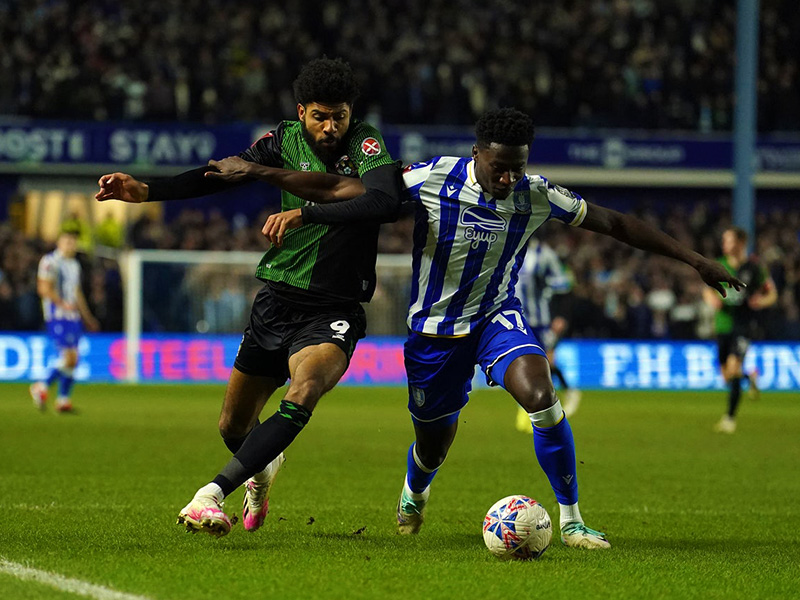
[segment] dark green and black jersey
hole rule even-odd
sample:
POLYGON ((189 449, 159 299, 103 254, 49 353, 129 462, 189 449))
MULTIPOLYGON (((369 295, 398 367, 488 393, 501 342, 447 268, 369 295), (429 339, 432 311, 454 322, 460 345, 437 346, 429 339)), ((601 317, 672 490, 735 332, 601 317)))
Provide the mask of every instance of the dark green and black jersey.
MULTIPOLYGON (((308 224, 286 232, 282 248, 273 247, 265 253, 256 271, 256 276, 269 283, 277 295, 288 302, 314 308, 369 301, 375 288, 375 265, 379 224, 375 223, 337 225, 308 224)), ((239 155, 244 159, 268 166, 301 171, 329 172, 352 177, 360 177, 370 170, 393 163, 378 130, 363 121, 353 120, 343 142, 343 155, 333 164, 326 164, 315 154, 304 139, 300 121, 284 121, 274 130, 269 132, 239 155)), ((301 208, 310 203, 283 190, 282 195, 282 211, 301 208)))
POLYGON ((728 334, 747 335, 755 312, 748 305, 748 300, 756 293, 762 290, 769 277, 767 269, 754 257, 750 257, 741 265, 737 268, 733 267, 725 256, 718 260, 729 273, 745 283, 747 287, 739 291, 723 283, 726 288, 727 296, 722 299, 723 305, 717 312, 715 316, 715 329, 717 334, 728 334))

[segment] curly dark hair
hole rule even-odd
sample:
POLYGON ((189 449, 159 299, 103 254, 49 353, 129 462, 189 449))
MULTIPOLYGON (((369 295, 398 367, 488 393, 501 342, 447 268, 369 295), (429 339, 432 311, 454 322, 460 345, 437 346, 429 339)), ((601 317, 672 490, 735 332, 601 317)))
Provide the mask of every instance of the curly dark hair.
POLYGON ((332 59, 324 57, 310 61, 304 66, 293 84, 293 88, 296 101, 303 105, 312 102, 319 102, 330 104, 346 103, 352 105, 359 95, 359 85, 349 64, 340 58, 332 59))
POLYGON ((731 231, 734 235, 737 240, 741 243, 746 243, 748 240, 748 234, 746 230, 740 227, 736 226, 731 226, 725 231, 731 231))
POLYGON ((476 134, 478 146, 485 148, 494 143, 511 146, 519 146, 526 145, 530 147, 534 139, 534 125, 532 119, 527 115, 513 108, 503 108, 490 111, 481 116, 476 125, 476 134))

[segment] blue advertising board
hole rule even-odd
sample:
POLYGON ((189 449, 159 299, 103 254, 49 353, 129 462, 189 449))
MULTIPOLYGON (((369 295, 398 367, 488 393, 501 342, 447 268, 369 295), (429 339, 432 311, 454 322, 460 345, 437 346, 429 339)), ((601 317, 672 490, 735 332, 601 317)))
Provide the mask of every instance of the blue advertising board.
POLYGON ((219 126, 164 124, 120 124, 101 122, 22 121, 0 122, 0 163, 39 164, 99 164, 177 166, 194 166, 205 163, 211 158, 228 156, 240 152, 252 143, 255 128, 251 125, 235 124, 219 126))
MULTIPOLYGON (((240 123, 222 125, 91 122, 72 122, 21 119, 0 121, 0 166, 9 173, 14 165, 85 165, 175 167, 190 167, 240 152, 269 129, 268 125, 240 123)), ((684 169, 728 169, 732 167, 733 145, 729 135, 682 135, 648 134, 626 131, 587 135, 541 130, 537 135, 530 159, 536 164, 617 169, 630 167, 684 169)), ((441 155, 469 155, 474 141, 473 128, 440 128, 383 126, 382 130, 388 150, 406 163, 441 155)), ((800 172, 800 137, 761 137, 757 144, 756 169, 765 171, 800 172)))
MULTIPOLYGON (((559 344, 557 357, 560 366, 572 385, 585 389, 634 389, 697 390, 720 389, 724 386, 718 370, 716 345, 709 342, 666 342, 607 340, 572 340, 559 344)), ((216 336, 196 335, 144 335, 139 354, 139 378, 141 382, 159 383, 226 382, 242 337, 235 335, 216 336)), ((401 338, 375 338, 360 341, 342 385, 405 385, 401 338)), ((0 381, 33 381, 45 377, 56 358, 47 337, 41 334, 21 334, 0 332, 0 381)), ((755 343, 745 359, 745 370, 759 369, 759 383, 763 390, 800 390, 800 342, 784 343, 755 343)), ((84 337, 79 348, 81 359, 75 375, 78 381, 117 382, 126 380, 126 339, 118 334, 92 334, 84 337)), ((479 371, 475 379, 476 385, 485 385, 479 371)))

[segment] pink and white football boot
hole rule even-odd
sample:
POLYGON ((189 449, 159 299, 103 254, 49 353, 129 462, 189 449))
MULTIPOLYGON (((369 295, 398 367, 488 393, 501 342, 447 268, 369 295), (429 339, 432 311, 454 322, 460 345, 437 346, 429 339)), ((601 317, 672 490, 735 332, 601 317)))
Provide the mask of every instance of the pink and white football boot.
POLYGON ((194 533, 201 532, 220 537, 229 534, 232 524, 229 518, 222 509, 222 504, 212 493, 206 493, 207 486, 197 491, 191 502, 182 509, 178 515, 177 524, 184 525, 187 531, 194 533))
POLYGON ((253 532, 261 527, 269 511, 269 491, 285 459, 285 455, 281 453, 260 473, 245 482, 245 492, 243 502, 243 525, 246 531, 253 532))

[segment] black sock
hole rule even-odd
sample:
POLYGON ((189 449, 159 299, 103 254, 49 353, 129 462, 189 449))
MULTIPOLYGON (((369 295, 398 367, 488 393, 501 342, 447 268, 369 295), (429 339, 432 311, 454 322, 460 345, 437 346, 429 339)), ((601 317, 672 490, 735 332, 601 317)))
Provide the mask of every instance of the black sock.
POLYGON ((278 411, 251 431, 231 460, 213 480, 222 490, 226 496, 242 484, 250 477, 262 470, 284 450, 289 446, 309 420, 311 413, 303 407, 290 401, 282 400, 278 411))
POLYGON ((560 381, 560 385, 562 389, 567 390, 569 389, 569 386, 565 379, 563 374, 559 367, 555 366, 556 365, 551 365, 551 372, 552 376, 560 381))
POLYGON ((739 402, 741 393, 741 377, 736 377, 730 381, 728 416, 732 418, 735 417, 739 402))
POLYGON ((234 454, 239 450, 246 439, 249 435, 260 423, 257 419, 255 426, 243 436, 239 437, 227 437, 223 436, 223 441, 232 454, 234 454))

